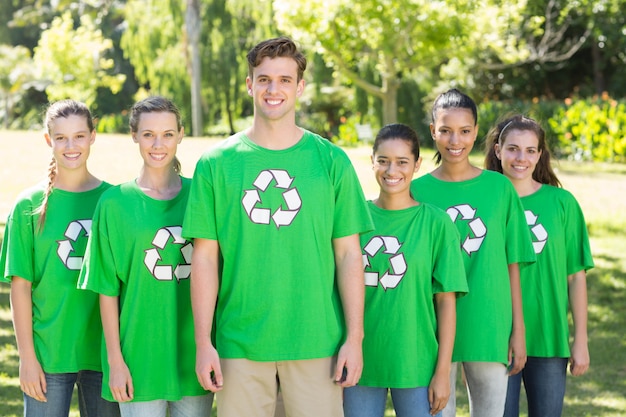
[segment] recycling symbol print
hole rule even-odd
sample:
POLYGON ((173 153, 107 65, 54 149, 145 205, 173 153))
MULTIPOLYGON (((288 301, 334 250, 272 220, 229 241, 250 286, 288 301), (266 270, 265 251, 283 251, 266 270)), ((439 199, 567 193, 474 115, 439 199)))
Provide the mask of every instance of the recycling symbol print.
POLYGON ((291 224, 301 208, 302 202, 298 192, 296 188, 290 188, 294 178, 290 177, 289 173, 284 170, 273 169, 261 171, 253 183, 254 189, 244 190, 244 195, 242 200, 242 204, 248 216, 253 223, 269 225, 273 221, 277 228, 291 224), (262 199, 261 194, 268 190, 268 188, 273 182, 276 189, 283 190, 282 197, 286 206, 286 211, 281 204, 275 209, 273 213, 271 208, 261 207, 262 199))
POLYGON ((193 248, 192 243, 181 237, 182 226, 171 226, 169 227, 164 227, 158 230, 152 242, 152 248, 145 250, 144 264, 150 272, 154 278, 160 281, 171 281, 175 279, 180 282, 180 280, 189 278, 191 273, 191 263, 193 248), (183 263, 179 263, 175 265, 163 264, 158 263, 163 260, 159 251, 165 249, 168 244, 179 245, 183 263))
POLYGON ((77 220, 70 222, 64 234, 66 239, 57 241, 58 245, 57 252, 58 256, 66 267, 71 270, 80 270, 83 262, 83 256, 71 256, 75 249, 73 243, 77 242, 82 235, 86 238, 88 237, 91 229, 92 220, 88 219, 83 220, 77 220))
POLYGON ((364 247, 363 261, 365 272, 365 286, 377 287, 379 282, 385 290, 396 288, 405 275, 407 268, 406 262, 403 253, 398 253, 402 245, 395 236, 373 236, 364 247), (382 253, 390 255, 389 259, 390 267, 384 271, 381 276, 380 271, 374 271, 368 272, 367 269, 371 267, 370 259, 374 258, 378 253, 382 253))
POLYGON ((535 253, 538 254, 542 253, 548 238, 548 234, 545 228, 541 223, 537 223, 538 219, 538 215, 536 215, 530 210, 525 210, 526 221, 528 225, 533 236, 533 245, 535 253))
POLYGON ((476 209, 472 208, 468 203, 449 207, 446 211, 454 223, 459 219, 467 221, 471 232, 465 238, 462 244, 463 250, 469 255, 479 250, 487 233, 486 227, 480 217, 476 217, 476 209))

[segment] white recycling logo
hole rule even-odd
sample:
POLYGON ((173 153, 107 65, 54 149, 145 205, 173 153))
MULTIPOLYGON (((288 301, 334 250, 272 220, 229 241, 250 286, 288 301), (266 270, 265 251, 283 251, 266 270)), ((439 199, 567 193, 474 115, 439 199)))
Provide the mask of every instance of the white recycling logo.
POLYGON ((254 189, 244 190, 244 195, 242 200, 242 204, 248 216, 253 223, 269 225, 273 219, 275 227, 287 226, 291 224, 301 208, 302 202, 298 192, 296 188, 290 188, 293 181, 293 179, 286 170, 271 169, 261 171, 254 182, 254 189), (265 192, 274 179, 275 187, 284 190, 282 194, 287 210, 283 210, 280 205, 272 214, 271 208, 256 207, 262 201, 260 193, 265 192))
POLYGON ((149 249, 145 250, 144 264, 153 276, 155 278, 160 281, 171 281, 175 279, 178 281, 189 278, 191 273, 191 261, 193 249, 192 243, 181 237, 182 226, 171 226, 162 228, 157 231, 152 243, 153 247, 149 249), (162 259, 158 249, 164 249, 170 240, 176 245, 180 245, 180 250, 184 263, 180 263, 176 265, 158 264, 162 259))
POLYGON ((58 256, 66 267, 71 270, 80 270, 83 262, 83 256, 69 256, 75 251, 72 243, 77 241, 83 231, 86 239, 88 237, 91 229, 92 220, 88 219, 84 220, 77 220, 70 222, 64 234, 67 239, 57 241, 58 245, 57 252, 58 256))
POLYGON ((382 275, 378 271, 365 272, 365 286, 377 287, 379 282, 384 289, 396 288, 404 276, 407 269, 406 261, 403 253, 398 253, 402 245, 395 236, 373 236, 364 247, 363 262, 365 270, 371 267, 370 261, 380 250, 384 248, 383 253, 393 255, 389 258, 390 266, 382 275))
POLYGON ((526 221, 533 235, 533 244, 534 250, 536 254, 540 254, 543 250, 547 241, 548 237, 548 233, 544 227, 541 223, 537 224, 538 216, 529 210, 525 210, 526 221))
POLYGON ((465 238, 462 244, 463 250, 469 255, 479 250, 484 240, 487 233, 486 227, 480 217, 476 217, 476 209, 472 208, 469 204, 462 204, 460 205, 452 206, 446 210, 452 221, 456 223, 457 219, 467 220, 473 235, 473 238, 470 233, 465 238))

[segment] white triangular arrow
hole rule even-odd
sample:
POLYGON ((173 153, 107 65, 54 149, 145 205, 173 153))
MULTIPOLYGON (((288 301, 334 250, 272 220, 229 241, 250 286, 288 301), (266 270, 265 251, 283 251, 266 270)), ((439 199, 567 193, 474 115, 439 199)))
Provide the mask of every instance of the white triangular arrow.
POLYGON ((373 236, 364 248, 364 250, 368 255, 373 256, 377 253, 380 248, 383 247, 384 243, 380 236, 373 236))
POLYGON ((265 191, 273 178, 273 174, 269 171, 267 170, 263 170, 265 171, 260 172, 257 178, 254 182, 253 185, 258 189, 262 191, 265 191))
POLYGON ((293 220, 298 213, 297 209, 296 211, 283 210, 279 207, 276 211, 272 217, 277 227, 283 226, 290 225, 293 220))
POLYGON ((386 290, 390 288, 395 288, 403 278, 403 275, 393 275, 389 274, 386 272, 380 280, 380 282, 384 289, 386 290))
POLYGON ((243 200, 242 198, 242 203, 249 217, 251 212, 256 204, 261 201, 261 199, 257 190, 245 190, 243 200))
POLYGON ((286 191, 283 193, 283 197, 286 203, 289 210, 298 210, 301 206, 301 199, 299 195, 297 190, 295 188, 286 191))
POLYGON ((283 170, 271 170, 271 171, 273 175, 276 180, 276 187, 279 188, 288 189, 291 184, 293 180, 289 175, 287 171, 283 170))
POLYGON ((392 267, 392 271, 396 274, 404 274, 406 271, 407 267, 403 252, 390 258, 390 262, 392 267))

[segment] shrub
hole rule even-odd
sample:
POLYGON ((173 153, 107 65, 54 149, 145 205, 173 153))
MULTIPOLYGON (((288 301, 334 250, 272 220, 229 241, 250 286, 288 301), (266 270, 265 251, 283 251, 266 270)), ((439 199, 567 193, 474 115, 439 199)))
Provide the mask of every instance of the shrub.
POLYGON ((606 93, 599 97, 578 100, 566 99, 563 106, 559 108, 549 122, 551 127, 558 135, 561 153, 570 159, 609 162, 626 162, 626 104, 623 100, 619 101, 612 99, 606 93))

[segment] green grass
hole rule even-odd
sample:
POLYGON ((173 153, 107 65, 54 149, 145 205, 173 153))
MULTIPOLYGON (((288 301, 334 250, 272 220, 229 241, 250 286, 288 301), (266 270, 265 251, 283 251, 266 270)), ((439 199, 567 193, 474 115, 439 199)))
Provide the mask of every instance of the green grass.
MULTIPOLYGON (((583 208, 590 232, 592 250, 596 266, 588 275, 589 303, 589 332, 591 367, 586 375, 576 378, 569 376, 563 416, 571 417, 611 417, 626 416, 626 239, 626 224, 626 165, 592 164, 563 161, 558 164, 558 174, 565 187, 575 195, 583 208)), ((18 192, 43 178, 51 154, 39 132, 0 132, 0 153, 5 157, 0 172, 0 223, 3 222, 18 192)), ((0 416, 15 417, 22 415, 22 400, 18 377, 18 361, 10 315, 8 285, 0 285, 0 416)), ((99 135, 93 149, 89 167, 96 175, 113 183, 129 180, 136 176, 141 163, 136 147, 126 135, 99 135)), ((375 197, 378 188, 372 174, 368 147, 347 149, 368 198, 375 197)), ((214 144, 216 139, 185 139, 177 151, 185 174, 191 176, 194 166, 202 151, 214 144)), ((457 390, 459 417, 469 416, 467 397, 463 387, 458 383, 457 390)), ((419 176, 433 169, 432 151, 425 150, 419 176)), ((482 165, 482 157, 478 154, 472 158, 477 165, 482 165)), ((386 416, 394 416, 389 404, 386 416)), ((527 414, 522 400, 522 416, 527 414)), ((78 415, 74 405, 72 415, 78 415)))

